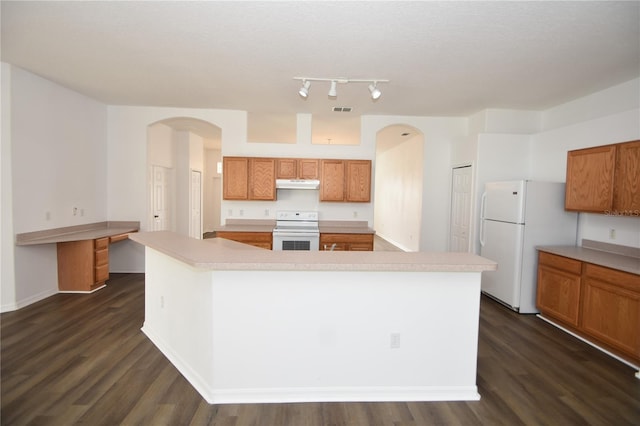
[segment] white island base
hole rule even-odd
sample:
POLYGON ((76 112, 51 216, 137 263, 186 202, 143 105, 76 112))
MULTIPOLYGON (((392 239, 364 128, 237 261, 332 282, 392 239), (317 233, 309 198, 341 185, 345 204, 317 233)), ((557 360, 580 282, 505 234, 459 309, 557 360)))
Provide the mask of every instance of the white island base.
POLYGON ((480 272, 367 271, 249 270, 209 270, 196 267, 148 247, 146 253, 145 321, 142 330, 209 403, 270 403, 319 401, 434 401, 479 400, 476 381, 480 286, 480 272))

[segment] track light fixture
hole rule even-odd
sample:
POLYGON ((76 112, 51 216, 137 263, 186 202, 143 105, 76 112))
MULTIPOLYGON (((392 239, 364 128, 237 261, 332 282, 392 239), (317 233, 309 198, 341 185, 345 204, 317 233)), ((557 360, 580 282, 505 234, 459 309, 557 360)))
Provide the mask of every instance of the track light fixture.
POLYGON ((301 97, 306 98, 307 98, 311 82, 303 79, 303 85, 298 92, 301 97))
POLYGON ((333 98, 337 97, 337 84, 358 83, 369 83, 368 87, 372 100, 376 100, 381 97, 382 93, 377 87, 377 83, 386 83, 390 80, 380 79, 358 79, 336 78, 326 78, 304 77, 294 77, 294 80, 301 80, 303 84, 302 85, 298 92, 302 98, 307 98, 308 96, 311 81, 317 81, 330 82, 330 88, 328 94, 329 97, 333 98))
POLYGON ((331 97, 337 97, 337 84, 336 80, 332 80, 331 83, 330 89, 328 93, 328 96, 331 97))
POLYGON ((368 87, 372 98, 373 100, 377 100, 381 95, 382 94, 380 90, 378 89, 377 88, 377 82, 374 82, 374 84, 370 84, 368 87))

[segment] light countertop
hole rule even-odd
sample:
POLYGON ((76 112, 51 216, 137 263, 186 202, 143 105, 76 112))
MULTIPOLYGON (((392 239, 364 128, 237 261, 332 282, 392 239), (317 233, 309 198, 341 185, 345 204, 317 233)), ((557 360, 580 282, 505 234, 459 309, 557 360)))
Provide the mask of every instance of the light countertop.
MULTIPOLYGON (((271 232, 275 226, 275 220, 228 219, 226 224, 215 228, 216 231, 227 232, 271 232)), ((375 234, 375 231, 369 227, 366 221, 319 221, 319 229, 320 233, 339 233, 362 234, 375 234)))
POLYGON ((66 227, 45 230, 19 234, 16 235, 16 245, 28 245, 47 244, 63 242, 88 240, 101 238, 136 232, 139 230, 139 222, 129 221, 109 221, 89 224, 66 227))
POLYGON ((497 266, 496 262, 470 253, 426 252, 374 252, 288 251, 271 251, 220 238, 198 240, 167 231, 132 233, 130 239, 183 262, 193 267, 206 270, 255 270, 362 271, 470 272, 479 272, 487 270, 496 270, 497 266))
POLYGON ((623 254, 615 252, 616 247, 612 245, 604 243, 592 242, 588 240, 584 240, 582 246, 541 246, 537 247, 538 250, 557 255, 593 264, 618 270, 638 275, 640 275, 640 257, 633 256, 637 249, 630 248, 623 254))

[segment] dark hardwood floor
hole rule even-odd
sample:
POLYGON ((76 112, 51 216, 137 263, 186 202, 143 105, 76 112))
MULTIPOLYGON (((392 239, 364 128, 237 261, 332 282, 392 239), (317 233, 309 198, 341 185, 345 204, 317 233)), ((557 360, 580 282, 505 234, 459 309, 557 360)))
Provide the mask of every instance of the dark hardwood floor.
POLYGON ((140 331, 144 315, 144 276, 140 274, 113 274, 106 288, 89 295, 59 294, 17 311, 1 314, 1 425, 8 425, 174 425, 394 425, 640 425, 640 380, 634 377, 634 370, 530 315, 518 315, 486 298, 482 299, 478 368, 478 383, 481 401, 468 402, 344 403, 209 405, 200 396, 140 331))

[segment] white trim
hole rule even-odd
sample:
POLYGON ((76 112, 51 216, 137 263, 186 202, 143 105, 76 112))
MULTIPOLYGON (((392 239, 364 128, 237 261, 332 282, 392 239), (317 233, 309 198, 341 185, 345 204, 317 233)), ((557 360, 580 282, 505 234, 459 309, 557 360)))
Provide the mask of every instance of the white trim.
POLYGON ((554 326, 584 342, 597 349, 605 353, 611 357, 639 371, 634 374, 640 380, 640 366, 636 365, 631 362, 624 359, 594 343, 579 335, 571 331, 549 319, 544 317, 540 314, 536 314, 537 317, 554 326))
POLYGON ((31 296, 27 298, 17 302, 4 305, 0 306, 0 313, 8 312, 17 310, 32 304, 38 302, 58 293, 57 289, 53 290, 47 290, 37 294, 31 296))

